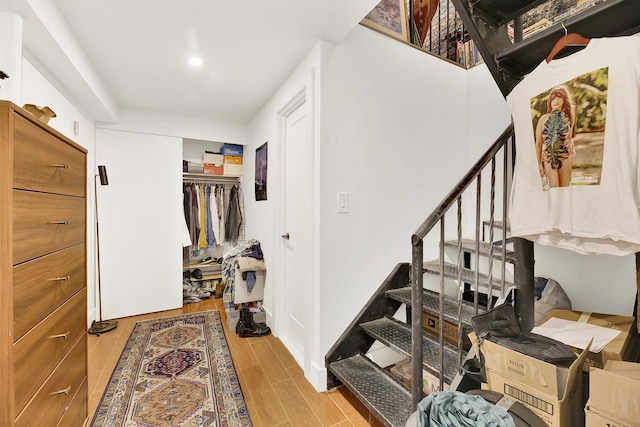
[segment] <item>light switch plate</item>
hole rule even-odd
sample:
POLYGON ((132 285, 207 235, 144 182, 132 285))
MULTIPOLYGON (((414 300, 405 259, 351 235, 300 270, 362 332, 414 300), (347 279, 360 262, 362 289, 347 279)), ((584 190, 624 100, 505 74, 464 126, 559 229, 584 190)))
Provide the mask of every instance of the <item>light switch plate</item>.
POLYGON ((337 204, 338 202, 337 208, 337 212, 340 213, 348 213, 349 211, 349 193, 347 192, 338 192, 337 195, 337 204))

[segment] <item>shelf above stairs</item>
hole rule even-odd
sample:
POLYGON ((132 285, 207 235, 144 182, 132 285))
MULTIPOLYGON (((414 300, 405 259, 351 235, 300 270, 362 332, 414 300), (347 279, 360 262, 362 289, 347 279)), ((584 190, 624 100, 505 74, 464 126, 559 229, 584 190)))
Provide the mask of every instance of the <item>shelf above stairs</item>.
POLYGON ((550 27, 523 40, 512 42, 508 35, 507 25, 516 18, 546 1, 540 0, 451 0, 471 37, 474 41, 502 93, 506 96, 521 79, 545 59, 558 39, 566 33, 563 24, 569 32, 578 33, 587 38, 608 37, 634 34, 640 31, 640 21, 638 17, 638 0, 607 0, 597 4, 575 15, 554 23, 550 27))

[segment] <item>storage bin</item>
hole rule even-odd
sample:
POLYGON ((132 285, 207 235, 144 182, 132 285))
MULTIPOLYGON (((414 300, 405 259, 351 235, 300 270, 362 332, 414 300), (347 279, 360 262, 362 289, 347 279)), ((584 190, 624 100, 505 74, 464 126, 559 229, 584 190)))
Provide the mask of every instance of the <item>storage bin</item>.
POLYGON ((243 154, 243 147, 242 145, 230 144, 223 144, 221 150, 221 154, 222 154, 226 156, 242 156, 243 154))
POLYGON ((238 269, 236 268, 234 280, 234 303, 238 304, 263 300, 265 277, 265 270, 256 271, 256 280, 251 292, 247 291, 247 284, 246 280, 243 280, 243 273, 238 269))
MULTIPOLYGON (((237 324, 239 320, 239 309, 234 310, 229 310, 225 313, 227 313, 227 326, 231 332, 235 332, 237 324)), ((258 311, 260 312, 254 313, 253 318, 254 322, 261 323, 266 323, 266 313, 263 311, 258 311)))

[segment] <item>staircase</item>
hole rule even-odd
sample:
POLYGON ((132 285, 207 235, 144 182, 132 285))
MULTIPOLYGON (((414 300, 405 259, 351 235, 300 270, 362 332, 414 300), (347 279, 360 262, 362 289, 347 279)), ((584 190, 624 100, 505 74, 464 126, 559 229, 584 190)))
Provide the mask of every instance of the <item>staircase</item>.
MULTIPOLYGON (((511 178, 514 144, 513 127, 510 125, 411 236, 412 254, 411 263, 400 263, 394 268, 325 356, 328 389, 345 385, 384 426, 403 427, 423 396, 423 371, 442 389, 465 391, 481 387, 461 371, 460 366, 473 350, 465 339, 470 327, 471 317, 509 298, 513 303, 522 329, 530 330, 533 326, 533 244, 523 239, 508 237, 507 197, 511 178), (390 373, 389 367, 376 363, 377 354, 381 349, 410 360, 412 370, 410 388, 390 373), (437 250, 437 259, 424 260, 425 241, 437 250)), ((564 18, 523 41, 522 16, 544 0, 451 0, 465 27, 475 42, 500 90, 506 96, 522 78, 540 63, 567 29, 589 38, 633 34, 640 31, 636 0, 591 0, 595 5, 576 15, 564 18), (510 39, 507 28, 514 27, 514 40, 510 39)))
MULTIPOLYGON (((506 217, 507 189, 511 174, 510 160, 512 155, 513 130, 510 125, 485 154, 412 236, 413 255, 411 263, 399 263, 372 296, 325 357, 328 373, 328 389, 344 385, 386 426, 403 426, 423 395, 423 372, 439 387, 464 391, 480 387, 474 381, 463 376, 459 368, 471 349, 466 335, 471 331, 470 318, 495 301, 501 301, 515 294, 514 278, 519 272, 517 258, 510 246, 515 246, 515 240, 509 239, 502 226, 506 217), (371 351, 378 346, 412 362, 412 379, 410 388, 375 361, 371 351), (439 258, 432 260, 423 260, 422 247, 425 236, 439 232, 439 258), (445 219, 455 218, 453 234, 445 232, 445 219), (471 206, 472 220, 463 215, 463 200, 471 206), (461 236, 470 223, 475 236, 472 240, 461 236), (482 193, 487 193, 489 200, 483 207, 482 193), (500 207, 500 220, 496 220, 496 205, 500 207), (486 214, 489 219, 483 223, 480 218, 486 214), (489 183, 483 188, 483 178, 489 183)), ((520 312, 533 319, 533 300, 531 291, 531 308, 520 312)), ((533 284, 533 276, 531 272, 523 282, 533 284)))

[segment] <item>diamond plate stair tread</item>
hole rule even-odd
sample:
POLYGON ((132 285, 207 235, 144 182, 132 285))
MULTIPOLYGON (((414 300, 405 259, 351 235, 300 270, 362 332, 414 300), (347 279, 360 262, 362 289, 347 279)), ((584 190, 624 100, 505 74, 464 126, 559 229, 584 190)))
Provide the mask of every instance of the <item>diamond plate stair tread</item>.
MULTIPOLYGON (((435 317, 439 317, 439 293, 427 289, 423 289, 423 312, 429 313, 435 317)), ((444 297, 444 320, 453 324, 457 324, 458 320, 458 301, 446 295, 444 297)), ((387 296, 409 306, 411 305, 411 287, 395 289, 386 292, 387 296)), ((473 304, 463 300, 462 303, 462 324, 470 328, 470 318, 475 315, 473 304)), ((485 310, 480 308, 481 312, 485 310)))
MULTIPOLYGON (((480 241, 479 248, 480 255, 489 257, 490 253, 494 259, 502 260, 502 248, 498 245, 480 241), (491 249, 493 246, 493 253, 491 254, 491 249)), ((475 240, 471 239, 461 239, 461 246, 464 251, 475 253, 476 251, 475 240)), ((505 261, 511 263, 515 263, 515 255, 513 251, 507 249, 505 252, 505 261)), ((445 242, 445 246, 457 249, 458 245, 457 239, 445 242)))
MULTIPOLYGON (((423 267, 425 272, 438 275, 440 274, 440 261, 436 260, 424 262, 423 267)), ((445 277, 457 280, 458 278, 458 267, 453 264, 444 262, 444 275, 445 277)), ((471 283, 472 287, 475 281, 475 271, 466 268, 462 268, 462 279, 464 282, 471 283)), ((488 288, 489 276, 480 272, 479 277, 479 283, 481 287, 488 288)), ((494 291, 501 291, 500 279, 493 277, 492 282, 492 287, 494 291)), ((514 286, 513 282, 505 281, 505 288, 508 289, 514 286)))
MULTIPOLYGON (((360 324, 360 325, 369 335, 375 338, 379 341, 411 357, 411 331, 408 325, 389 318, 381 318, 360 324)), ((440 363, 439 340, 427 333, 423 333, 423 365, 427 371, 439 378, 440 374, 437 368, 440 363)), ((458 349, 445 341, 444 346, 444 379, 447 384, 451 384, 457 372, 458 360, 458 349)), ((464 358, 465 352, 462 353, 464 358)))
POLYGON ((329 368, 338 379, 381 421, 387 426, 396 427, 403 427, 411 414, 411 395, 409 390, 395 380, 378 366, 363 355, 359 354, 329 364, 329 368))

